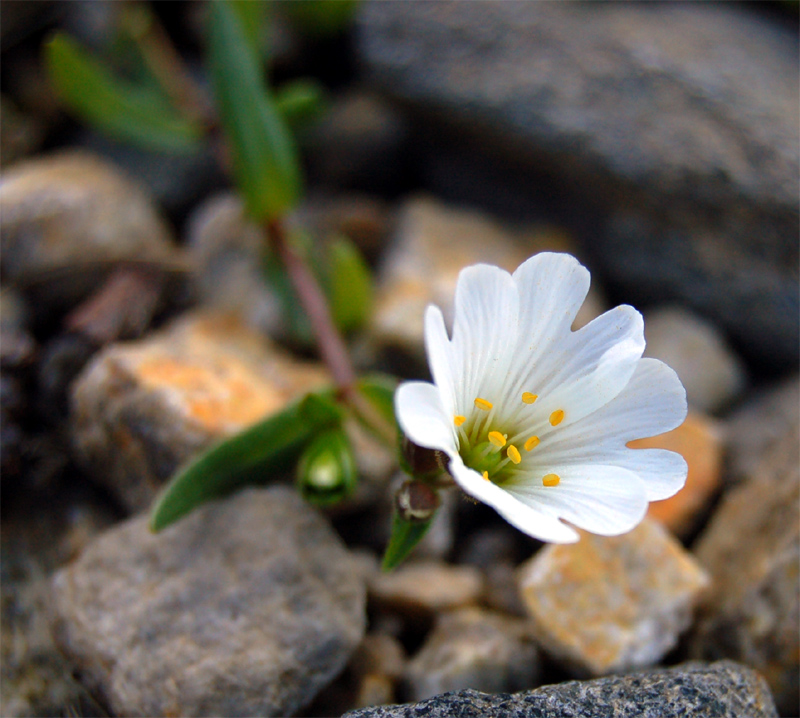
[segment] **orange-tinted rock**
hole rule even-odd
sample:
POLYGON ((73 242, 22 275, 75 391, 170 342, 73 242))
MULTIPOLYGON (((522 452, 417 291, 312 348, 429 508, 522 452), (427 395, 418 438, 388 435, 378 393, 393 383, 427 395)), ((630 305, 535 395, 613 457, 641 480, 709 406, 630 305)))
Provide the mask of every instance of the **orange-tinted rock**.
POLYGON ((712 420, 700 414, 690 413, 683 424, 670 432, 653 437, 629 442, 629 448, 659 448, 677 452, 685 458, 689 467, 686 484, 677 494, 665 500, 651 503, 648 512, 648 516, 659 521, 680 537, 685 537, 694 527, 697 519, 717 492, 722 481, 723 444, 720 430, 712 420))
POLYGON ((598 675, 629 670, 655 664, 676 644, 679 636, 690 625, 693 609, 709 582, 706 572, 658 522, 646 520, 630 533, 617 537, 602 537, 583 533, 578 544, 549 545, 520 567, 518 575, 522 596, 541 645, 549 653, 581 674, 598 675))
POLYGON ((298 362, 281 352, 259 334, 248 329, 231 315, 200 314, 180 319, 161 332, 141 341, 111 345, 97 355, 76 382, 72 399, 74 440, 79 453, 92 473, 112 490, 132 512, 147 507, 159 488, 183 462, 207 446, 281 409, 291 400, 325 382, 326 375, 319 366, 298 362))

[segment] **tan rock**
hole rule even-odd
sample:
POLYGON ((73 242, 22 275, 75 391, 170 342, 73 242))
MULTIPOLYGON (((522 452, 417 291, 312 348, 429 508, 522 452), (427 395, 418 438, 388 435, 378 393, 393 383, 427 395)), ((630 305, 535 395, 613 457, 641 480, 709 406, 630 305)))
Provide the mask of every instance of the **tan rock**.
POLYGON ((146 340, 112 345, 95 357, 75 383, 72 397, 73 435, 76 448, 89 469, 120 498, 131 511, 146 508, 161 486, 183 462, 211 443, 232 434, 284 407, 289 401, 324 383, 327 375, 318 365, 298 362, 279 351, 262 336, 246 328, 239 319, 229 315, 201 314, 184 317, 146 340))
POLYGON ((406 670, 406 680, 412 700, 418 701, 450 691, 455 691, 469 688, 490 693, 512 692, 529 688, 535 685, 539 667, 538 654, 530 627, 526 621, 509 617, 477 608, 464 608, 441 615, 422 648, 409 663, 406 670))
POLYGON ((779 709, 785 715, 794 715, 800 702, 800 513, 800 449, 798 445, 798 425, 789 423, 784 429, 783 437, 762 454, 761 462, 748 479, 725 495, 695 547, 696 556, 712 575, 712 590, 703 605, 691 648, 695 656, 732 658, 755 668, 768 680, 779 709))
POLYGON ((679 636, 690 624, 693 609, 708 585, 708 576, 688 552, 657 523, 646 519, 639 527, 620 537, 602 537, 583 533, 579 543, 547 546, 520 567, 518 575, 523 598, 541 646, 551 654, 578 672, 595 676, 653 665, 675 646, 679 636))
MULTIPOLYGON (((452 319, 454 293, 459 271, 466 266, 482 262, 491 263, 513 272, 521 262, 537 252, 546 250, 575 252, 566 235, 552 231, 535 231, 531 229, 513 232, 479 212, 448 207, 426 196, 410 199, 400 210, 393 244, 380 270, 373 323, 373 339, 382 348, 397 348, 414 357, 423 358, 423 317, 426 306, 431 303, 440 306, 449 325, 452 319)), ((603 302, 594 294, 575 324, 580 326, 599 313, 603 302)))
POLYGON ((648 516, 659 521, 680 537, 687 537, 695 527, 699 516, 704 512, 721 486, 723 450, 722 434, 716 422, 700 414, 690 413, 682 425, 671 431, 658 436, 629 442, 629 448, 659 448, 677 452, 687 460, 688 472, 685 487, 668 499, 651 503, 648 512, 648 516))
POLYGON ((372 575, 368 584, 369 596, 377 605, 409 615, 418 615, 429 616, 444 610, 475 604, 479 601, 483 588, 483 578, 481 572, 474 567, 449 565, 438 561, 418 561, 407 563, 389 573, 380 573, 372 575))
POLYGON ((120 173, 115 167, 86 152, 67 152, 20 162, 0 177, 0 231, 4 279, 35 294, 38 300, 53 303, 73 302, 97 286, 98 281, 115 263, 127 261, 174 269, 184 266, 178 250, 172 243, 171 232, 146 191, 120 173), (36 292, 42 284, 47 284, 47 292, 36 292))

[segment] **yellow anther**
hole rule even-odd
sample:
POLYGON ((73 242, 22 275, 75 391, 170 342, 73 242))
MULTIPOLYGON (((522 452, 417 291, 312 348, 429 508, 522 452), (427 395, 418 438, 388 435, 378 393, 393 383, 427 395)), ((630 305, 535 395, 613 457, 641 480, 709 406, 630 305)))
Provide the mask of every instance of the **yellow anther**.
POLYGON ((562 422, 566 413, 560 409, 553 412, 552 413, 549 418, 550 423, 552 426, 556 426, 562 422))
POLYGON ((523 403, 528 404, 532 404, 538 399, 538 395, 533 394, 529 392, 524 392, 522 395, 522 399, 523 403))
POLYGON ((466 417, 462 415, 455 415, 454 418, 454 422, 457 427, 458 427, 462 426, 465 422, 466 421, 466 417))
POLYGON ((513 445, 509 445, 507 451, 507 455, 510 460, 515 464, 519 464, 521 461, 521 456, 517 448, 513 445))
POLYGON ((506 443, 506 436, 497 431, 492 431, 488 433, 488 438, 490 442, 499 448, 502 448, 506 443))
POLYGON ((527 451, 530 451, 537 446, 540 442, 539 436, 532 436, 527 439, 524 445, 524 449, 527 451))
POLYGON ((556 474, 553 473, 545 475, 542 479, 542 484, 547 487, 552 487, 557 486, 560 482, 560 477, 556 474))
POLYGON ((482 475, 484 480, 488 481, 490 480, 489 478, 488 471, 483 471, 483 473, 482 475))
POLYGON ((489 411, 493 408, 493 404, 485 399, 479 398, 475 398, 474 403, 476 407, 485 411, 489 411))

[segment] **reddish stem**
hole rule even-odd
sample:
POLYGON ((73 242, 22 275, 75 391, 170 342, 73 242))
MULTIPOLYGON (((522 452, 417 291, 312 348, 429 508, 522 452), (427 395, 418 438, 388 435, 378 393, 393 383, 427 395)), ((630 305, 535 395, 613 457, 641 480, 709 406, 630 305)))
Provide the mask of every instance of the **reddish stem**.
POLYGON ((305 262, 297 253, 287 240, 283 226, 277 219, 267 224, 268 235, 272 246, 281 258, 305 312, 308 317, 322 357, 329 369, 341 395, 349 400, 355 395, 356 375, 343 340, 334 323, 328 307, 327 301, 316 279, 305 262))

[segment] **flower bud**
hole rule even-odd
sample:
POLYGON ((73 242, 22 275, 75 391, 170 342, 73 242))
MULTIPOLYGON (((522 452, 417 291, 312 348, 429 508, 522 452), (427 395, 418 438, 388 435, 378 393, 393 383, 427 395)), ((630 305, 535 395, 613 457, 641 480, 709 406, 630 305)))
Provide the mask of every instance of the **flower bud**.
POLYGON ((414 480, 407 480, 401 486, 394 497, 398 513, 404 520, 421 522, 430 520, 440 505, 440 499, 437 491, 428 484, 414 480))
POLYGON ((340 427, 320 433, 308 446, 304 452, 298 465, 297 480, 298 488, 305 499, 316 505, 328 505, 338 502, 353 492, 357 479, 357 473, 351 445, 344 431, 340 427))
POLYGON ((417 477, 434 476, 442 472, 441 452, 435 450, 422 447, 410 441, 407 437, 403 437, 403 442, 402 449, 405 462, 405 467, 413 476, 417 477))

